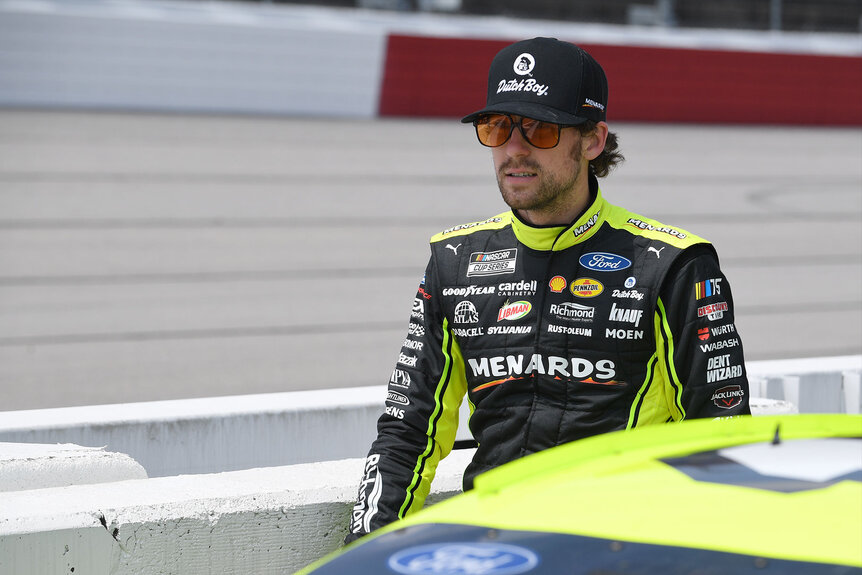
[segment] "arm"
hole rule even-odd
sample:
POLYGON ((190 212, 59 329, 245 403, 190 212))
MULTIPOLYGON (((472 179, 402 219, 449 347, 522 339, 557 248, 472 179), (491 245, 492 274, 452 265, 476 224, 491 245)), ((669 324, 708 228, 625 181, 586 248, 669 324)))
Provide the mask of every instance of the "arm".
POLYGON ((749 414, 749 388, 744 362, 742 342, 734 322, 734 306, 730 285, 721 270, 713 248, 707 245, 697 245, 686 250, 668 273, 660 292, 657 309, 659 324, 658 344, 661 368, 670 387, 666 395, 673 419, 721 417, 749 414))
POLYGON ((356 504, 352 512, 346 542, 350 542, 373 530, 422 508, 439 461, 451 451, 458 422, 458 410, 466 388, 461 355, 440 306, 441 298, 433 256, 413 302, 407 334, 389 382, 385 411, 378 420, 378 435, 368 454, 356 504))

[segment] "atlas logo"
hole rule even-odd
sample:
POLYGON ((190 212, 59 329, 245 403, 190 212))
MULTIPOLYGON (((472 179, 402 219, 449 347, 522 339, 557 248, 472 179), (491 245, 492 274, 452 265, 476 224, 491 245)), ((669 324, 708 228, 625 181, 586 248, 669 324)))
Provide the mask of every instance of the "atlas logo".
POLYGON ((455 308, 454 322, 457 323, 467 324, 478 323, 479 320, 478 313, 474 304, 467 300, 463 300, 455 308))
POLYGON ((383 478, 378 469, 380 455, 372 454, 366 458, 364 475, 359 487, 359 493, 357 501, 352 511, 351 526, 351 533, 370 532, 372 519, 379 511, 379 502, 383 489, 383 478))

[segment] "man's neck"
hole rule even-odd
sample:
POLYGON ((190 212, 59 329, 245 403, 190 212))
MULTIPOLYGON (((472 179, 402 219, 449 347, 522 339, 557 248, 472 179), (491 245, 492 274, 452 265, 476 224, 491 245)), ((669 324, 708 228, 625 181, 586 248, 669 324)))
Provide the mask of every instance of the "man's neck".
POLYGON ((568 226, 577 220, 587 209, 594 200, 596 194, 590 188, 590 181, 593 179, 589 176, 583 180, 576 182, 568 201, 559 206, 554 206, 539 210, 515 210, 521 220, 531 226, 538 227, 568 226))

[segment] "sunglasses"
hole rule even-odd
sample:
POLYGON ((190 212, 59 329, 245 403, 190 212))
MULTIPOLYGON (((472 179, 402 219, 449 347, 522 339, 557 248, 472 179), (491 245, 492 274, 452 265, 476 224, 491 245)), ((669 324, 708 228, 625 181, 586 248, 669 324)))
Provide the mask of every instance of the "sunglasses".
POLYGON ((478 117, 473 123, 476 129, 478 139, 482 145, 489 147, 498 147, 504 144, 509 140, 516 124, 524 139, 531 145, 537 148, 544 149, 554 148, 559 142, 562 125, 523 117, 516 121, 509 114, 489 114, 478 117))

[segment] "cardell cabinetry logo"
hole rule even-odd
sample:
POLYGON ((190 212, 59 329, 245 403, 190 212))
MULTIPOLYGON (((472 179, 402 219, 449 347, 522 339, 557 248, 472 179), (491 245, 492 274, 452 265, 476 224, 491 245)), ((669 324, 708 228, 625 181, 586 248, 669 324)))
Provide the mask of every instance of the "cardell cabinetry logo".
POLYGON ((514 575, 528 572, 539 564, 539 558, 534 552, 524 547, 505 544, 475 542, 473 543, 443 543, 418 546, 405 549, 391 556, 388 561, 388 565, 393 571, 406 575, 439 575, 444 573, 450 575, 514 575))

